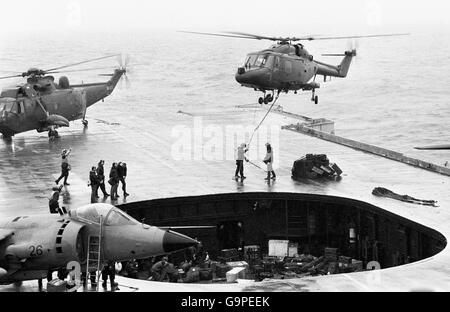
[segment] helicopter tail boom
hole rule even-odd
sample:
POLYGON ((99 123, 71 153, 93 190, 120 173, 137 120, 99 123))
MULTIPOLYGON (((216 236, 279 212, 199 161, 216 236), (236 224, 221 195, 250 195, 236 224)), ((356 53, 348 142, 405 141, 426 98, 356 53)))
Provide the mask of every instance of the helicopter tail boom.
POLYGON ((351 50, 353 51, 347 51, 345 52, 345 56, 341 63, 338 67, 339 69, 340 77, 344 78, 347 76, 353 57, 357 56, 356 55, 356 50, 351 50))
POLYGON ((353 59, 356 55, 356 50, 351 50, 353 51, 347 51, 343 54, 337 55, 331 55, 334 56, 344 56, 344 58, 338 66, 336 66, 316 61, 315 63, 318 65, 317 73, 315 74, 331 77, 335 77, 344 78, 347 76, 351 63, 353 59))
POLYGON ((101 83, 95 83, 75 85, 71 85, 72 88, 77 88, 84 89, 86 93, 86 107, 89 107, 98 102, 109 96, 113 92, 121 78, 126 73, 126 69, 116 69, 113 75, 112 73, 111 78, 109 81, 101 83))

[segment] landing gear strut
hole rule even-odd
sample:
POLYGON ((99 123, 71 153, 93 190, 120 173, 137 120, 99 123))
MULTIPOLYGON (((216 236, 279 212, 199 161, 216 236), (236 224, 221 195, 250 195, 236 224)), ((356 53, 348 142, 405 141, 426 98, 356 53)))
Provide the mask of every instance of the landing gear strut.
POLYGON ((51 140, 53 140, 60 137, 58 131, 51 129, 50 131, 49 129, 48 136, 51 140))
POLYGON ((311 101, 313 101, 317 106, 319 99, 317 95, 315 95, 315 89, 313 89, 312 94, 312 96, 311 101))
POLYGON ((11 142, 12 140, 12 136, 6 135, 1 135, 2 139, 7 142, 11 142))
POLYGON ((258 102, 260 105, 264 104, 266 105, 272 102, 273 102, 274 98, 274 94, 267 94, 269 95, 264 94, 264 97, 260 97, 258 101, 258 102))

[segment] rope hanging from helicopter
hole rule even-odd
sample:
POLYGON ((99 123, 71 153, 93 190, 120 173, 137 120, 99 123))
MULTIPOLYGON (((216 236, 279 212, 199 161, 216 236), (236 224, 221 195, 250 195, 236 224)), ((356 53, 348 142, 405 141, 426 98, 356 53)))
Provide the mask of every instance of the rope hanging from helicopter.
POLYGON ((248 145, 247 143, 248 148, 249 148, 253 140, 254 136, 257 132, 268 116, 270 112, 271 112, 277 101, 280 95, 280 92, 278 92, 277 95, 274 100, 272 104, 258 125, 254 130, 251 136, 248 145))

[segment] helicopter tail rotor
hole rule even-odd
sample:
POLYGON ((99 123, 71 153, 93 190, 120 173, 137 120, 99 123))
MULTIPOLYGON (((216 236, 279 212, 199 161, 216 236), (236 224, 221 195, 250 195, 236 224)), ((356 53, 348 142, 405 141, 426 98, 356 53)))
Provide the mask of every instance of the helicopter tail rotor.
POLYGON ((119 88, 123 90, 124 84, 126 89, 132 88, 131 87, 131 82, 129 76, 131 73, 132 75, 132 68, 131 70, 130 65, 132 58, 129 54, 125 55, 121 54, 118 56, 118 60, 119 68, 117 69, 124 71, 124 72, 120 80, 119 87, 119 88))

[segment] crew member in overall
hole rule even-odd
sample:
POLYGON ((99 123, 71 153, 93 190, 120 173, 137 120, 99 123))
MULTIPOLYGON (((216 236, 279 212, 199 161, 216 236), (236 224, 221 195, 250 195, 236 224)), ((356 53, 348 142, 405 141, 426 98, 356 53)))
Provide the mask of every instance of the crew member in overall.
POLYGON ((107 193, 105 186, 105 180, 104 165, 105 161, 104 160, 100 160, 98 164, 97 171, 97 176, 100 181, 99 186, 99 187, 103 193, 103 194, 105 198, 111 195, 107 193))
POLYGON ((273 155, 273 150, 270 144, 268 142, 266 145, 267 151, 266 155, 263 161, 267 166, 267 178, 264 180, 269 181, 270 181, 270 179, 276 180, 276 175, 273 169, 273 160, 274 162, 273 155), (272 178, 271 176, 272 173, 272 178))
POLYGON ((246 177, 244 175, 244 160, 248 162, 248 160, 245 155, 246 152, 248 152, 247 145, 244 143, 243 143, 238 147, 237 151, 236 160, 236 164, 235 179, 238 179, 240 174, 241 179, 246 179, 246 177))
POLYGON ((64 178, 64 185, 70 185, 67 181, 69 175, 69 171, 71 170, 68 160, 68 156, 69 156, 72 150, 72 149, 67 150, 65 149, 64 149, 61 154, 62 160, 61 166, 62 172, 60 177, 56 180, 55 181, 56 184, 59 184, 60 180, 64 178))
POLYGON ((89 184, 91 187, 91 203, 96 203, 98 198, 98 189, 100 185, 100 181, 97 174, 97 169, 94 165, 91 170, 89 176, 90 183, 89 184))
POLYGON ((129 195, 126 191, 126 180, 125 182, 127 175, 127 164, 125 163, 119 162, 117 169, 118 176, 119 180, 122 184, 122 189, 125 197, 129 196, 129 195))
POLYGON ((117 163, 113 163, 111 168, 109 178, 110 178, 109 181, 108 181, 111 186, 110 195, 111 193, 111 200, 117 200, 119 197, 117 193, 117 191, 119 184, 119 178, 117 170, 117 163))

